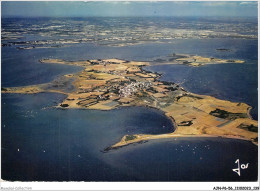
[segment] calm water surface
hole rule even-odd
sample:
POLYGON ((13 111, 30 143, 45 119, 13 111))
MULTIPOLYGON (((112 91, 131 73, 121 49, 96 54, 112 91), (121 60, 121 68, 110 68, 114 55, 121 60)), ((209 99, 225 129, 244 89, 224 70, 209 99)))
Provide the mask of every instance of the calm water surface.
POLYGON ((140 107, 130 107, 107 111, 83 110, 58 110, 50 107, 65 98, 61 94, 42 93, 35 95, 14 95, 2 94, 2 178, 6 180, 37 181, 222 181, 256 180, 257 174, 257 147, 251 143, 239 140, 215 138, 181 138, 149 141, 143 144, 135 144, 105 153, 103 152, 104 148, 120 140, 124 134, 151 133, 155 134, 172 132, 172 125, 170 120, 157 110, 140 107), (236 167, 235 160, 239 158, 241 162, 250 163, 249 168, 243 171, 240 177, 231 170, 236 167))
MULTIPOLYGON (((244 181, 257 179, 257 147, 251 143, 245 141, 216 138, 181 138, 150 141, 146 143, 132 145, 105 153, 101 152, 107 147, 117 142, 126 134, 146 133, 157 134, 173 132, 172 122, 161 112, 154 109, 139 107, 122 108, 110 111, 80 110, 63 110, 52 108, 64 99, 64 95, 45 93, 31 95, 18 95, 2 94, 2 178, 6 180, 38 181, 42 180, 57 181, 198 181, 244 181), (235 160, 239 158, 242 163, 249 163, 249 169, 242 171, 240 177, 231 170, 236 167, 235 160)), ((18 50, 11 47, 2 47, 2 86, 18 86, 45 83, 67 73, 74 73, 82 69, 78 67, 52 64, 42 64, 37 61, 44 58, 59 58, 67 60, 79 60, 103 58, 119 58, 129 60, 150 61, 159 58, 164 58, 173 52, 178 53, 198 54, 204 56, 213 56, 221 58, 231 58, 247 60, 245 64, 227 64, 206 66, 195 68, 184 66, 152 66, 147 69, 163 73, 162 80, 171 81, 181 83, 183 87, 192 92, 206 94, 233 101, 245 102, 253 106, 252 116, 257 119, 257 41, 247 40, 213 40, 178 40, 171 43, 154 43, 124 47, 113 47, 99 46, 92 44, 82 44, 69 47, 46 49, 18 50), (229 48, 233 51, 225 52, 217 52, 215 48, 229 48)))

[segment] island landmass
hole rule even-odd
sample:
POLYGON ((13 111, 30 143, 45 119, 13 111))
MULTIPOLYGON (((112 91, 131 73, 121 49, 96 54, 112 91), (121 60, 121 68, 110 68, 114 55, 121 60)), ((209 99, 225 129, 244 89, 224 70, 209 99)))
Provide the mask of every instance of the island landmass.
MULTIPOLYGON (((161 74, 144 70, 143 66, 149 66, 150 62, 144 62, 128 61, 117 59, 104 59, 80 61, 67 61, 59 59, 42 59, 41 63, 65 64, 70 65, 79 66, 83 68, 80 72, 73 74, 68 74, 60 77, 49 83, 19 87, 2 87, 1 93, 12 93, 33 94, 43 92, 55 92, 67 95, 66 99, 56 107, 64 109, 77 108, 104 110, 109 110, 126 106, 143 106, 155 108, 164 112, 166 116, 172 120, 175 129, 172 133, 156 135, 140 134, 123 136, 121 141, 105 149, 106 150, 115 149, 130 144, 155 139, 178 137, 224 137, 248 140, 258 145, 258 122, 252 119, 249 113, 251 107, 245 103, 238 103, 225 100, 221 100, 211 96, 200 95, 188 92, 175 83, 160 81, 161 74)), ((187 64, 191 66, 199 66, 204 64, 225 63, 230 63, 232 61, 212 58, 207 58, 199 56, 179 56, 174 60, 180 64, 187 64)), ((235 60, 231 60, 235 63, 242 63, 245 61, 235 60)))
POLYGON ((210 64, 217 64, 234 63, 238 63, 240 64, 245 62, 243 60, 227 59, 222 59, 211 57, 205 57, 197 55, 180 54, 176 54, 174 53, 170 55, 169 54, 168 59, 157 59, 155 60, 153 65, 166 65, 179 64, 186 65, 194 67, 198 67, 210 64))

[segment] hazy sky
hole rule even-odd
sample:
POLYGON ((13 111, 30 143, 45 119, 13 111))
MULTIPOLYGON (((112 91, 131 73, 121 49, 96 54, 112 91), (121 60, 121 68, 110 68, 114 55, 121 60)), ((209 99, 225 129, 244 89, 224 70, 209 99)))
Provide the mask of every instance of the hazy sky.
POLYGON ((41 16, 49 17, 53 16, 60 17, 73 17, 96 16, 244 16, 252 16, 257 17, 258 12, 257 9, 257 1, 234 1, 230 2, 226 1, 190 2, 177 1, 173 2, 135 2, 131 1, 117 2, 116 1, 112 2, 90 2, 86 1, 76 2, 69 1, 65 2, 37 1, 39 2, 28 1, 26 2, 2 1, 2 17, 43 17, 41 16))

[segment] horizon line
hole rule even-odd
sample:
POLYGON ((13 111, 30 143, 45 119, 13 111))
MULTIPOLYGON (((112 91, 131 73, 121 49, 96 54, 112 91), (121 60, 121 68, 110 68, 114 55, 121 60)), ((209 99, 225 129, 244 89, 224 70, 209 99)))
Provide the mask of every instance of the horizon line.
POLYGON ((192 18, 190 17, 197 18, 232 18, 258 18, 258 16, 212 16, 202 16, 204 15, 198 16, 200 15, 192 16, 187 15, 185 16, 180 16, 176 15, 176 16, 157 15, 143 16, 134 15, 124 16, 126 15, 118 16, 104 16, 106 15, 100 16, 102 15, 98 16, 14 16, 16 15, 10 16, 5 16, 1 15, 1 19, 4 18, 105 18, 114 18, 119 17, 123 18, 128 17, 139 18, 156 17, 177 17, 181 18, 183 17, 187 17, 192 18))

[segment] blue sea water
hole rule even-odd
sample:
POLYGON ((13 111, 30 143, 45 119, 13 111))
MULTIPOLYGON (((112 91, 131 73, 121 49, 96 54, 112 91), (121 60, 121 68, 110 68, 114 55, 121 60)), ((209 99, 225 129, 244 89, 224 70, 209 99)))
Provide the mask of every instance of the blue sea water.
POLYGON ((160 80, 173 82, 178 83, 187 90, 194 93, 205 95, 210 95, 218 98, 235 102, 243 102, 248 104, 253 107, 250 113, 253 118, 257 120, 258 118, 258 102, 257 77, 258 75, 257 66, 258 68, 257 61, 253 62, 248 62, 245 64, 228 64, 208 65, 197 68, 195 67, 171 65, 155 66, 147 67, 148 70, 155 71, 163 74, 160 80))
POLYGON ((242 64, 236 64, 232 63, 226 64, 221 64, 207 65, 199 67, 194 67, 182 65, 163 65, 157 64, 153 66, 146 67, 147 70, 158 72, 163 74, 160 80, 178 83, 187 90, 194 93, 201 94, 210 95, 218 98, 235 102, 243 102, 248 104, 253 107, 250 113, 254 119, 258 120, 258 76, 257 41, 251 40, 226 40, 211 41, 202 40, 202 42, 194 41, 188 42, 186 51, 182 51, 181 53, 185 53, 225 59, 240 59, 246 62, 242 64), (215 50, 220 47, 224 47, 231 50, 224 52, 215 50), (192 49, 189 49, 189 46, 197 48, 196 50, 192 49))
MULTIPOLYGON (((126 134, 146 133, 157 134, 172 132, 174 127, 171 122, 163 113, 151 108, 136 107, 122 108, 110 111, 82 110, 64 110, 52 108, 64 99, 65 95, 46 93, 32 95, 8 94, 2 94, 2 117, 1 122, 2 146, 1 150, 2 158, 2 167, 1 172, 3 180, 40 181, 251 181, 257 179, 257 147, 251 143, 246 141, 217 138, 181 138, 150 141, 146 143, 132 145, 104 153, 104 149, 119 141, 126 134), (249 163, 249 168, 242 171, 240 177, 231 170, 236 167, 235 162, 238 158, 243 163, 249 163)), ((92 44, 78 44, 71 47, 65 47, 46 49, 18 50, 13 47, 2 47, 2 87, 21 86, 48 82, 61 75, 81 71, 80 67, 52 64, 43 64, 37 61, 44 58, 56 58, 68 60, 78 60, 112 58, 117 58, 129 60, 151 61, 159 58, 164 58, 173 53, 183 53, 229 59, 244 59, 246 64, 225 64, 211 65, 195 68, 187 66, 167 65, 159 65, 147 67, 148 70, 163 73, 162 80, 180 83, 186 90, 200 94, 205 94, 228 100, 249 103, 253 108, 251 115, 257 120, 257 41, 241 39, 184 39, 163 43, 151 43, 122 47, 111 47, 92 44), (217 48, 228 48, 232 51, 222 52, 216 51, 217 48)))
POLYGON ((43 93, 32 95, 2 94, 2 167, 1 171, 3 180, 38 181, 239 181, 256 180, 257 174, 257 147, 251 143, 246 141, 217 138, 180 138, 150 141, 142 144, 136 144, 107 152, 102 152, 106 147, 117 142, 124 134, 145 133, 166 133, 172 131, 172 125, 170 120, 157 110, 140 107, 127 107, 110 111, 54 109, 52 106, 64 99, 64 95, 49 93, 43 93), (249 168, 241 172, 241 177, 231 170, 236 168, 235 160, 240 159, 241 163, 249 163, 249 168))
POLYGON ((64 95, 51 93, 41 93, 33 95, 3 94, 2 99, 2 178, 9 180, 96 180, 106 180, 102 175, 102 168, 108 168, 99 158, 102 156, 106 156, 103 152, 105 148, 119 141, 125 134, 148 133, 154 134, 169 133, 173 131, 173 126, 171 120, 165 117, 163 113, 154 109, 139 107, 127 107, 113 110, 109 112, 94 110, 82 110, 72 109, 68 110, 56 109, 52 107, 66 97, 64 95), (83 168, 89 175, 85 177, 77 173, 75 167, 82 168, 82 166, 90 168, 83 168), (71 178, 67 175, 70 170, 74 172, 71 178), (93 178, 89 174, 94 174, 93 178), (76 179, 78 175, 81 179, 76 179), (152 120, 156 118, 156 121, 152 120))

